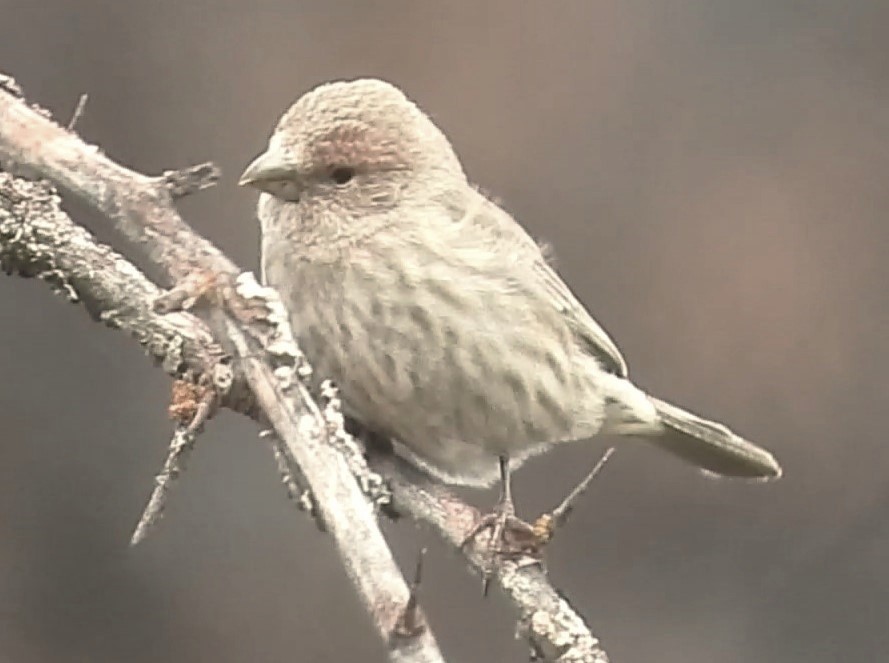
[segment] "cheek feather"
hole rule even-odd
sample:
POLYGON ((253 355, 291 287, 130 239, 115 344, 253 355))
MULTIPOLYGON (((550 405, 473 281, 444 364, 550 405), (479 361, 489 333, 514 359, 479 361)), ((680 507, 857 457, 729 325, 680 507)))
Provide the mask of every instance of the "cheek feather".
POLYGON ((268 184, 268 192, 283 200, 290 202, 299 202, 301 194, 301 188, 294 180, 280 180, 268 184))

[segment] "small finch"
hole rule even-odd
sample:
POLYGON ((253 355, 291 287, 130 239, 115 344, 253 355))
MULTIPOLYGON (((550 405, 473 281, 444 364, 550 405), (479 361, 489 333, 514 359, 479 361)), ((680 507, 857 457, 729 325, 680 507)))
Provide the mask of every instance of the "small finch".
POLYGON ((257 210, 262 230, 262 274, 289 308, 296 338, 320 378, 332 378, 339 387, 346 413, 374 431, 392 438, 401 454, 448 483, 483 486, 508 475, 522 461, 557 444, 608 433, 642 438, 714 474, 739 477, 777 478, 782 470, 771 454, 723 427, 648 395, 628 380, 627 364, 613 341, 578 301, 522 227, 469 183, 447 138, 398 88, 377 79, 324 84, 300 97, 278 122, 266 150, 247 167, 239 182, 262 190, 257 210))

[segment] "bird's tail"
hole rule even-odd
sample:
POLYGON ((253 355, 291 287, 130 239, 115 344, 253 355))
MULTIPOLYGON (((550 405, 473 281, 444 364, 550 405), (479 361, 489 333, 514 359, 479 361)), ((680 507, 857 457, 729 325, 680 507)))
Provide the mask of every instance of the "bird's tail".
POLYGON ((709 472, 723 476, 763 479, 777 479, 782 473, 780 465, 768 451, 738 436, 724 425, 701 418, 678 407, 649 396, 650 401, 654 405, 662 427, 659 432, 644 436, 646 440, 709 472))

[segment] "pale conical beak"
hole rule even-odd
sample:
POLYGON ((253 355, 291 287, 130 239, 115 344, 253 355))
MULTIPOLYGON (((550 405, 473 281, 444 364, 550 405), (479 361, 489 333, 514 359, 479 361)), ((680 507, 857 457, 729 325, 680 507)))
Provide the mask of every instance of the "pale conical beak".
POLYGON ((294 164, 288 162, 277 153, 272 151, 266 151, 253 160, 243 172, 238 182, 239 186, 254 186, 265 191, 267 183, 296 178, 297 170, 294 164))

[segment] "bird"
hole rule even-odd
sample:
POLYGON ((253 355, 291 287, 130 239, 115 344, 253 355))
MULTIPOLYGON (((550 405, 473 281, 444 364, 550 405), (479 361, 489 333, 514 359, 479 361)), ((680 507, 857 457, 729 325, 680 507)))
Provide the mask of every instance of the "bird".
POLYGON ((645 392, 630 380, 627 363, 613 340, 584 307, 553 266, 546 251, 517 221, 469 181, 449 140, 433 121, 395 85, 375 78, 323 83, 300 96, 277 122, 265 150, 246 167, 238 183, 260 190, 257 213, 261 228, 261 269, 264 282, 278 291, 290 314, 295 337, 318 376, 331 379, 339 388, 345 413, 376 433, 391 438, 398 453, 444 483, 483 487, 501 481, 501 498, 495 513, 500 524, 514 514, 509 487, 511 473, 528 458, 561 444, 605 434, 642 439, 714 475, 755 479, 777 479, 783 471, 773 455, 727 428, 645 392))

